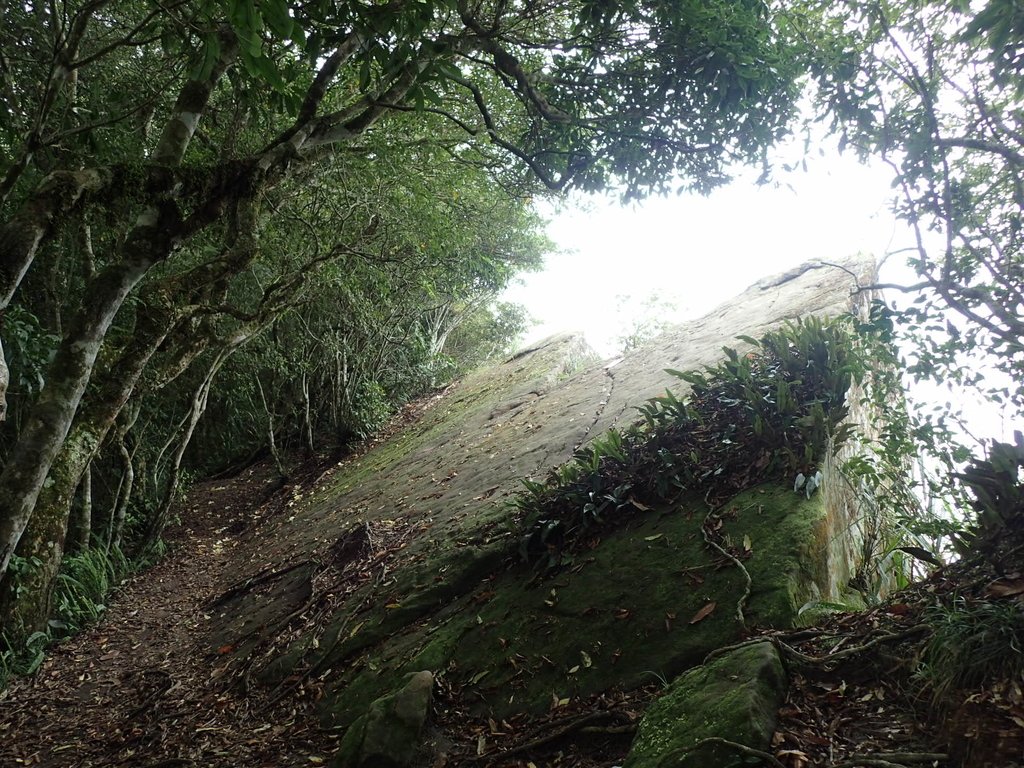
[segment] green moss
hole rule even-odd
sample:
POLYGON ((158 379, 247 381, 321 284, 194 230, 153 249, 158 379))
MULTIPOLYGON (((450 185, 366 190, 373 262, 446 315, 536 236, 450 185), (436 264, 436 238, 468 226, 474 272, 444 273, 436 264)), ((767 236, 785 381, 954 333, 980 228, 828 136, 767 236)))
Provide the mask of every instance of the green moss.
MULTIPOLYGON (((382 618, 364 662, 330 690, 325 707, 325 720, 343 724, 359 713, 359 708, 406 672, 425 669, 446 673, 451 683, 471 691, 479 709, 499 717, 518 711, 545 712, 553 700, 640 685, 657 677, 669 679, 702 660, 712 650, 740 639, 742 630, 735 611, 746 581, 734 564, 715 557, 704 542, 699 529, 708 511, 702 501, 692 500, 662 514, 650 513, 607 535, 592 551, 581 554, 556 578, 530 581, 528 571, 518 568, 490 580, 459 580, 461 590, 430 612, 418 614, 423 623, 398 632, 393 623, 382 618), (717 606, 705 619, 689 622, 711 601, 717 606)), ((722 530, 737 541, 750 538, 752 555, 744 562, 755 583, 746 613, 751 621, 789 627, 814 587, 801 563, 823 513, 820 502, 773 485, 741 493, 724 509, 735 510, 735 517, 727 516, 722 530)))
POLYGON ((776 712, 785 697, 786 679, 778 654, 770 643, 764 642, 741 647, 683 675, 647 710, 625 764, 629 768, 731 768, 750 764, 750 759, 723 745, 707 745, 693 749, 701 741, 713 737, 727 739, 756 749, 767 750, 775 726, 776 712))
POLYGON ((428 712, 433 684, 433 677, 429 672, 421 671, 406 676, 404 684, 394 692, 372 702, 365 713, 348 729, 331 764, 332 768, 400 768, 410 765, 419 743, 419 735, 428 712))
POLYGON ((723 508, 724 521, 723 532, 738 546, 749 540, 751 554, 743 563, 752 579, 749 619, 761 626, 787 627, 795 623, 800 608, 809 601, 819 596, 821 585, 827 584, 827 549, 820 541, 826 515, 821 494, 808 499, 786 487, 770 485, 753 489, 739 495, 723 508))

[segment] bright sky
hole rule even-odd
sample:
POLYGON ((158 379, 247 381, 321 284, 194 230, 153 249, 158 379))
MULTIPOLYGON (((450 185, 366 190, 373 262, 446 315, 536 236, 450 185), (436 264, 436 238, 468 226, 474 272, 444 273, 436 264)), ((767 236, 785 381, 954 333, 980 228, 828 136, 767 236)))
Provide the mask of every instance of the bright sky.
MULTIPOLYGON (((756 186, 757 172, 741 173, 733 183, 707 197, 692 195, 650 199, 627 208, 609 197, 573 201, 560 210, 548 209, 549 234, 561 251, 548 257, 544 271, 526 276, 502 298, 523 304, 537 322, 523 342, 529 343, 561 331, 582 331, 597 352, 609 358, 621 350, 621 340, 655 303, 667 307, 665 320, 676 322, 701 316, 759 279, 815 258, 833 259, 856 253, 869 253, 880 259, 913 243, 910 231, 894 219, 889 207, 893 195, 891 170, 883 165, 865 166, 851 156, 809 157, 807 169, 780 175, 775 185, 756 186)), ((1008 410, 1000 414, 991 404, 971 404, 935 385, 913 387, 915 400, 940 404, 949 400, 965 406, 965 415, 977 437, 1010 437, 1013 426, 1008 410)), ((883 282, 912 283, 913 275, 900 254, 886 261, 881 277, 883 282)))
POLYGON ((626 208, 609 197, 574 200, 588 207, 582 210, 570 204, 560 211, 544 211, 551 221, 547 231, 562 251, 549 257, 545 271, 528 276, 507 292, 505 299, 524 304, 539 324, 529 332, 529 342, 566 329, 583 331, 591 345, 604 355, 613 355, 651 296, 676 308, 675 321, 699 317, 759 279, 814 258, 829 259, 860 252, 882 255, 893 246, 898 230, 887 204, 892 194, 887 169, 865 167, 852 158, 839 156, 812 164, 808 172, 796 171, 785 175, 779 185, 756 186, 757 172, 745 173, 731 184, 707 197, 687 195, 650 199, 626 208))

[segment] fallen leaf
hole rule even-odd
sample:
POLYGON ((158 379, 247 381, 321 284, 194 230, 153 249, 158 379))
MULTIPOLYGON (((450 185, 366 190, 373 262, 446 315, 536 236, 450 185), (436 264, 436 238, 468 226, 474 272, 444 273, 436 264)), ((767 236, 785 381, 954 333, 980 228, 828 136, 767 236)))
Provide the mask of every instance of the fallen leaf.
POLYGON ((986 591, 989 596, 998 597, 1009 597, 1024 594, 1024 579, 1009 580, 1001 579, 993 582, 986 586, 986 591))
POLYGON ((708 603, 704 606, 690 619, 689 624, 695 624, 707 618, 716 608, 716 603, 713 601, 708 603))

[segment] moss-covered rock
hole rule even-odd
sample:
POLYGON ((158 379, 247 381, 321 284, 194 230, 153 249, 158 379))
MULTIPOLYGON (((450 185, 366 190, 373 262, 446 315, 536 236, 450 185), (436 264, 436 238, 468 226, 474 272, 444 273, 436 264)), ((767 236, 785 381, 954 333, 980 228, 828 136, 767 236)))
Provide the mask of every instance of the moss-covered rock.
MULTIPOLYGON (((736 611, 746 585, 744 572, 706 547, 700 530, 708 509, 701 499, 689 499, 659 513, 654 510, 607 534, 559 574, 541 579, 522 566, 469 584, 459 578, 465 590, 398 632, 391 615, 401 608, 378 607, 348 643, 353 645, 361 635, 374 640, 359 647, 368 651, 330 685, 322 707, 325 725, 346 726, 374 699, 412 670, 427 668, 445 670, 446 679, 472 693, 470 707, 497 718, 516 712, 544 712, 557 700, 620 688, 627 689, 658 679, 670 679, 702 660, 710 651, 739 640, 744 632, 736 611), (712 612, 694 622, 696 615, 713 602, 712 612)), ((809 499, 787 487, 766 485, 743 492, 723 508, 722 535, 750 546, 744 564, 753 584, 744 611, 748 624, 787 627, 795 624, 800 607, 817 594, 815 548, 826 514, 819 495, 809 499)), ((454 571, 455 561, 435 560, 435 570, 454 571)), ((330 667, 341 662, 336 651, 330 667)))
POLYGON ((787 681, 781 661, 775 648, 770 642, 760 642, 738 648, 680 676, 645 713, 624 768, 736 768, 761 762, 720 743, 710 743, 694 748, 707 738, 720 738, 762 751, 768 750, 776 722, 776 713, 784 699, 787 681))
POLYGON ((293 677, 318 679, 324 685, 321 714, 325 725, 347 728, 414 671, 434 669, 461 705, 498 718, 520 712, 543 712, 565 700, 675 676, 698 663, 708 652, 745 636, 736 612, 750 577, 750 593, 743 610, 747 625, 791 627, 806 602, 839 600, 841 587, 857 567, 857 499, 838 498, 836 476, 825 466, 823 489, 809 499, 792 491, 792 480, 749 489, 716 511, 716 536, 742 560, 745 571, 704 544, 701 526, 709 512, 703 493, 651 510, 642 504, 581 542, 573 560, 546 577, 514 560, 518 534, 508 502, 525 478, 540 479, 609 427, 635 421, 635 407, 680 381, 663 369, 691 370, 720 360, 722 344, 741 334, 757 337, 784 320, 804 313, 836 315, 850 307, 851 273, 868 276, 870 265, 856 264, 848 271, 810 267, 751 288, 735 301, 615 362, 591 365, 578 337, 553 338, 495 367, 475 373, 432 400, 418 421, 367 453, 344 462, 312 488, 296 488, 280 513, 265 512, 238 543, 252 564, 255 594, 217 606, 212 623, 216 646, 261 653, 253 676, 275 686, 293 677), (357 529, 366 529, 369 545, 337 583, 336 544, 357 529))
POLYGON ((433 674, 427 670, 409 674, 402 688, 373 702, 366 713, 354 722, 345 735, 331 764, 333 768, 406 768, 412 764, 419 744, 419 737, 428 713, 433 690, 433 674))

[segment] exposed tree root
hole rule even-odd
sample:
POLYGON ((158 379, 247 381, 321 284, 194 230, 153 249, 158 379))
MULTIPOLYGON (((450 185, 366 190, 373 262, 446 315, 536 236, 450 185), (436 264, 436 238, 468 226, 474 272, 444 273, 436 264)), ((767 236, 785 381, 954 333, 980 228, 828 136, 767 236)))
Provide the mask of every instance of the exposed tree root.
POLYGON ((736 617, 745 631, 746 627, 744 608, 751 594, 752 584, 751 576, 741 561, 716 542, 709 532, 708 525, 710 519, 719 511, 715 509, 708 513, 701 526, 702 535, 707 544, 732 562, 742 572, 746 582, 744 591, 737 602, 736 611, 736 617))
POLYGON ((760 750, 732 741, 718 737, 709 737, 699 741, 693 745, 680 751, 680 756, 690 753, 704 746, 716 744, 726 747, 747 756, 758 758, 768 763, 776 768, 786 768, 786 766, 773 755, 767 752, 760 750))
POLYGON ((593 724, 623 716, 621 712, 614 711, 602 711, 580 717, 560 727, 548 734, 504 750, 468 758, 476 762, 499 758, 503 759, 539 748, 556 741, 576 731, 591 734, 627 734, 635 731, 635 725, 597 727, 593 724))
POLYGON ((948 755, 943 753, 881 753, 874 755, 853 757, 831 764, 830 768, 856 768, 867 766, 874 768, 905 768, 909 765, 924 763, 944 762, 948 760, 948 755))
POLYGON ((833 654, 821 657, 814 657, 800 652, 783 642, 778 638, 770 638, 783 653, 801 663, 812 665, 828 664, 846 658, 858 655, 880 644, 896 641, 931 631, 926 625, 920 624, 903 631, 896 633, 887 633, 876 637, 860 645, 851 647, 833 654))

